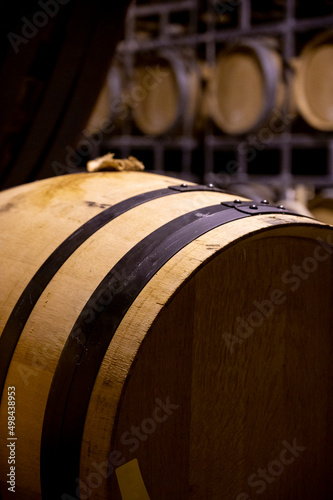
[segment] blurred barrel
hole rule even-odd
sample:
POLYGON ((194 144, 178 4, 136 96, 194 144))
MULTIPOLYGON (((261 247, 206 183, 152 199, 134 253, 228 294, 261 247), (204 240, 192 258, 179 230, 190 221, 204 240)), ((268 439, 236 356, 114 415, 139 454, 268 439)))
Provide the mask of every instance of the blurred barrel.
POLYGON ((274 108, 280 109, 284 103, 285 95, 285 86, 283 80, 283 65, 279 55, 270 42, 252 39, 244 39, 239 42, 227 45, 218 56, 210 82, 207 89, 207 105, 209 113, 214 122, 224 133, 237 135, 255 131, 268 122, 274 108))
POLYGON ((307 123, 318 130, 327 131, 333 131, 333 30, 329 30, 316 36, 305 46, 296 62, 295 67, 294 90, 295 102, 299 112, 307 123))
POLYGON ((39 500, 118 500, 131 483, 133 492, 123 494, 123 500, 137 498, 144 482, 150 500, 225 500, 253 497, 265 487, 271 500, 292 499, 321 500, 333 498, 333 416, 332 257, 333 227, 290 213, 285 208, 238 199, 213 187, 188 184, 172 178, 140 172, 101 172, 61 176, 25 185, 0 193, 0 386, 3 391, 0 409, 0 482, 2 499, 39 500), (15 455, 15 473, 10 473, 8 457, 15 455), (8 475, 14 477, 15 495, 8 489, 8 475), (16 426, 8 410, 16 406, 16 426))
POLYGON ((165 49, 148 58, 141 57, 135 65, 131 85, 131 102, 134 123, 143 134, 152 135, 159 135, 178 132, 189 132, 193 131, 199 104, 200 92, 200 82, 199 69, 193 54, 186 51, 178 51, 165 49))
POLYGON ((109 70, 106 81, 104 83, 89 119, 86 129, 89 134, 92 134, 105 131, 107 135, 116 130, 119 131, 129 115, 129 106, 125 99, 125 95, 127 80, 124 66, 118 61, 114 61, 109 70))
POLYGON ((328 224, 333 225, 333 194, 331 189, 325 194, 325 190, 319 194, 309 201, 309 209, 315 218, 328 224))

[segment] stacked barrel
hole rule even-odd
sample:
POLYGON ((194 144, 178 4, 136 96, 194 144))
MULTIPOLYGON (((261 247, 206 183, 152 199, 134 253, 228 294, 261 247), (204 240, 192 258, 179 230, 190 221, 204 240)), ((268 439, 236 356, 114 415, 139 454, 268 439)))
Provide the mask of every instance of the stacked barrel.
POLYGON ((265 37, 245 37, 226 43, 218 52, 214 63, 210 64, 197 58, 194 51, 170 48, 156 51, 148 55, 140 54, 136 57, 134 66, 128 71, 124 65, 116 63, 111 68, 98 105, 90 119, 89 128, 96 125, 98 115, 119 125, 126 120, 131 119, 137 130, 144 135, 155 136, 203 132, 208 121, 212 121, 222 133, 236 136, 257 131, 268 122, 274 110, 289 117, 300 115, 307 124, 320 131, 333 131, 333 30, 327 30, 311 39, 296 58, 284 59, 277 40, 265 37))

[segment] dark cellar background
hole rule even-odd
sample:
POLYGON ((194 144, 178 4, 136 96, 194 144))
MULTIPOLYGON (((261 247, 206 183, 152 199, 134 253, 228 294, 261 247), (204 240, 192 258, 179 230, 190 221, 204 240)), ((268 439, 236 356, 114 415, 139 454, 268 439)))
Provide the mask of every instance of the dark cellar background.
MULTIPOLYGON (((137 60, 148 56, 152 62, 165 48, 179 55, 187 51, 201 66, 201 91, 205 91, 204 68, 212 68, 219 54, 228 44, 250 39, 263 43, 268 38, 281 58, 285 85, 290 98, 293 81, 293 61, 315 37, 333 28, 333 4, 331 0, 318 0, 314 6, 297 0, 233 0, 228 2, 192 0, 160 2, 138 0, 129 6, 125 19, 126 2, 122 7, 93 7, 88 1, 61 6, 62 10, 26 44, 22 42, 16 55, 9 43, 1 58, 5 61, 2 73, 2 113, 0 179, 2 189, 40 178, 83 171, 89 159, 110 151, 118 157, 137 156, 148 170, 172 175, 196 182, 212 182, 224 188, 246 185, 264 185, 273 190, 278 198, 285 197, 287 191, 301 184, 316 192, 333 185, 333 130, 319 130, 312 126, 297 112, 292 120, 288 118, 289 109, 285 106, 279 110, 283 125, 281 132, 265 134, 267 123, 247 133, 235 135, 225 133, 208 117, 198 130, 181 123, 159 135, 143 134, 135 123, 130 108, 125 118, 117 122, 111 111, 105 110, 106 116, 116 124, 111 133, 104 130, 87 133, 87 122, 106 77, 117 62, 124 68, 125 94, 131 95, 128 86, 137 60), (118 30, 110 29, 110 19, 119 18, 118 30), (20 78, 25 84, 18 88, 20 78)), ((19 33, 22 23, 13 7, 2 27, 3 31, 19 33)), ((29 18, 27 4, 20 3, 21 14, 29 18)))

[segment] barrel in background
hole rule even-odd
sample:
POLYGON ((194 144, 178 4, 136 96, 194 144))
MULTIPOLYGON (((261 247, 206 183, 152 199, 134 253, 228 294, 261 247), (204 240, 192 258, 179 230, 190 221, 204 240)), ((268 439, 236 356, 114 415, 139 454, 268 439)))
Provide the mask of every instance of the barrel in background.
POLYGON ((126 100, 126 96, 127 78, 124 66, 121 62, 114 60, 111 65, 108 72, 107 77, 104 83, 86 126, 86 130, 87 134, 92 135, 102 133, 102 135, 114 133, 121 130, 124 120, 128 119, 129 111, 129 104, 126 100))
POLYGON ((316 129, 324 131, 333 131, 333 31, 329 30, 319 34, 308 42, 303 49, 296 61, 295 67, 294 90, 295 99, 298 110, 306 122, 316 129))
POLYGON ((145 58, 144 56, 138 57, 135 67, 131 87, 133 120, 135 124, 142 133, 154 136, 164 134, 193 132, 200 103, 200 76, 199 67, 193 52, 186 50, 179 50, 165 49, 156 53, 154 57, 145 58))
POLYGON ((284 103, 286 90, 284 81, 282 60, 270 41, 245 39, 238 42, 231 43, 221 50, 216 62, 213 75, 208 90, 207 100, 210 114, 217 126, 225 133, 237 135, 255 131, 267 123, 272 114, 274 108, 281 109, 284 103))

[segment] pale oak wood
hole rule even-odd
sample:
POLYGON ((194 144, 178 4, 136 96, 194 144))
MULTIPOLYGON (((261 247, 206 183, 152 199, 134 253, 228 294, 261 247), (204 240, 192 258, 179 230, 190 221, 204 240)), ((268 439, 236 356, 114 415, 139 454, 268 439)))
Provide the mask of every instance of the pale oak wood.
MULTIPOLYGON (((332 439, 329 423, 332 413, 332 395, 330 391, 332 271, 331 258, 319 263, 318 268, 252 335, 230 353, 222 333, 234 333, 237 316, 246 317, 253 309, 253 300, 261 301, 270 296, 272 287, 290 290, 290 285, 281 283, 282 273, 314 253, 319 235, 325 240, 333 235, 330 227, 304 218, 279 214, 258 216, 232 222, 199 237, 169 260, 140 293, 119 326, 101 365, 89 403, 81 449, 81 478, 84 482, 100 463, 107 460, 112 450, 119 450, 127 461, 137 457, 150 498, 232 499, 244 491, 254 494, 246 484, 249 475, 266 466, 283 448, 282 441, 295 439, 309 449, 266 488, 271 498, 309 498, 317 488, 323 500, 327 491, 332 491, 327 469, 331 464, 332 439), (157 398, 164 401, 169 397, 172 404, 179 405, 133 453, 121 440, 123 434, 153 415, 157 398), (310 469, 314 471, 309 485, 303 486, 310 469)), ((56 365, 70 330, 89 297, 108 271, 134 244, 169 220, 194 209, 233 199, 233 195, 205 192, 178 194, 152 201, 122 215, 97 232, 75 251, 45 289, 28 320, 15 351, 5 385, 16 385, 20 416, 17 429, 20 446, 27 452, 18 455, 17 487, 22 499, 40 499, 39 469, 41 432, 46 402, 56 365), (31 370, 24 385, 23 368, 31 370)), ((178 180, 142 173, 106 173, 69 176, 43 181, 0 193, 0 207, 8 209, 0 211, 1 239, 1 273, 7 278, 0 283, 2 328, 22 290, 45 259, 66 236, 105 207, 144 191, 179 184, 178 180)), ((90 493, 92 499, 121 498, 113 475, 90 493)), ((6 470, 6 456, 3 435, 0 445, 1 471, 6 470)), ((6 408, 2 404, 0 412, 0 428, 6 427, 6 408)))

